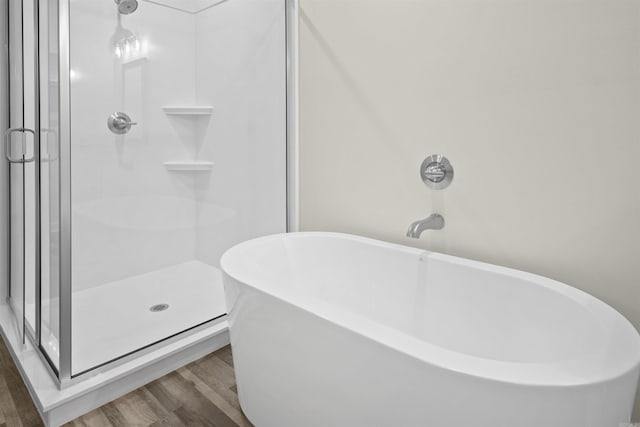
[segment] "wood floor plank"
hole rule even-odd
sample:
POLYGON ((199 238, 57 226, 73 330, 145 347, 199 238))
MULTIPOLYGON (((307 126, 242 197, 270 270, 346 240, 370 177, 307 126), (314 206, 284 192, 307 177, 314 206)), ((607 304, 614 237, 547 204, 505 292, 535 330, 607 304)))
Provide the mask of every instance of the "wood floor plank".
MULTIPOLYGON (((169 374, 91 412, 67 424, 68 427, 185 427, 190 426, 233 427, 252 427, 250 421, 244 416, 238 401, 231 347, 226 347, 187 366, 169 374)), ((39 427, 43 425, 18 372, 4 343, 0 342, 0 427, 39 427)))
POLYGON ((160 419, 136 390, 120 398, 113 402, 126 421, 127 425, 134 426, 148 426, 160 420, 160 419))
POLYGON ((113 427, 127 427, 126 419, 124 417, 113 402, 104 405, 99 409, 104 415, 108 420, 113 427))
POLYGON ((203 415, 197 412, 180 407, 181 408, 176 409, 175 414, 186 426, 191 426, 217 427, 212 421, 208 419, 203 415))
POLYGON ((188 366, 189 371, 196 375, 203 383, 209 385, 218 394, 224 398, 226 402, 233 406, 236 410, 241 411, 241 409, 236 391, 235 390, 235 385, 231 387, 227 387, 227 385, 217 377, 216 373, 206 369, 202 364, 193 364, 188 366))
POLYGON ((0 368, 0 423, 6 423, 6 419, 11 416, 11 413, 16 413, 15 406, 12 400, 9 392, 4 381, 3 372, 0 368))
POLYGON ((141 396, 149 407, 154 411, 158 418, 158 420, 150 425, 155 426, 172 426, 181 427, 185 425, 181 421, 172 411, 178 408, 172 408, 170 409, 166 407, 151 393, 149 389, 145 386, 137 391, 141 396))
POLYGON ((163 384, 163 377, 145 386, 145 388, 163 407, 166 411, 171 412, 175 410, 180 407, 180 403, 178 399, 172 395, 169 391, 163 384))
POLYGON ((4 424, 8 427, 23 427, 23 425, 17 413, 9 413, 5 414, 5 420, 4 424))
POLYGON ((178 370, 178 373, 186 379, 194 384, 197 390, 228 416, 232 420, 238 425, 244 427, 251 427, 251 423, 246 418, 240 409, 237 400, 237 396, 232 393, 228 388, 220 389, 214 389, 203 381, 187 367, 178 370), (234 396, 233 399, 233 404, 223 397, 219 392, 226 393, 234 396))
POLYGON ((176 410, 176 414, 184 421, 189 421, 184 419, 184 411, 187 410, 199 419, 207 421, 218 427, 237 427, 238 425, 221 410, 198 391, 193 383, 187 380, 176 372, 174 372, 164 377, 167 378, 171 388, 178 393, 182 406, 176 410))
POLYGON ((21 427, 22 425, 15 403, 5 380, 5 373, 6 369, 2 369, 0 372, 0 406, 2 414, 3 422, 9 426, 14 426, 21 427))
POLYGON ((38 427, 43 425, 42 421, 27 390, 17 369, 9 369, 4 371, 3 375, 10 393, 22 425, 26 427, 38 427))
POLYGON ((67 426, 82 427, 113 427, 113 426, 102 410, 95 410, 67 424, 67 426))
POLYGON ((11 427, 38 427, 43 426, 40 416, 28 392, 4 342, 0 338, 0 411, 2 420, 1 422, 11 427))
POLYGON ((194 364, 199 366, 208 371, 219 381, 221 381, 228 389, 236 384, 234 371, 233 368, 219 358, 212 355, 212 357, 208 357, 198 360, 194 364))
POLYGON ((187 425, 183 423, 181 419, 174 413, 173 412, 166 418, 164 418, 151 425, 150 427, 186 427, 187 425))
POLYGON ((225 347, 212 354, 216 356, 222 360, 233 368, 233 359, 230 345, 225 347))
POLYGON ((1 342, 0 349, 0 365, 3 366, 11 366, 13 361, 12 360, 9 350, 4 343, 5 342, 1 342))

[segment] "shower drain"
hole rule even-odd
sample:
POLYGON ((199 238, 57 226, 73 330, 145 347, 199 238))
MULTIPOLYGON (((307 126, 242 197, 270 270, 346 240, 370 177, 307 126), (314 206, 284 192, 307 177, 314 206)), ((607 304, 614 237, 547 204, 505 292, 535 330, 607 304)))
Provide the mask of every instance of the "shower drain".
POLYGON ((167 310, 169 307, 169 305, 167 304, 159 304, 151 306, 149 310, 152 312, 159 312, 167 310))

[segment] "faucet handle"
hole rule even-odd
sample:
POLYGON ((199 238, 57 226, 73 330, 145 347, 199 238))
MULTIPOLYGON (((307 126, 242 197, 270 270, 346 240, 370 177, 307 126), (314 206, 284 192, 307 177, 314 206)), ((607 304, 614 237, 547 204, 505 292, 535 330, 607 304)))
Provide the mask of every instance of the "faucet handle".
POLYGON ((119 135, 126 134, 130 130, 133 125, 138 125, 138 123, 132 121, 130 117, 126 113, 120 112, 115 112, 109 116, 107 123, 109 129, 114 133, 119 135))
POLYGON ((439 155, 431 155, 424 160, 420 169, 420 174, 423 181, 430 188, 437 190, 443 189, 449 186, 453 179, 454 175, 453 167, 446 157, 439 155))
POLYGON ((428 165, 424 170, 423 174, 423 178, 425 178, 429 181, 433 183, 438 183, 444 180, 446 176, 447 172, 443 164, 435 162, 428 165))

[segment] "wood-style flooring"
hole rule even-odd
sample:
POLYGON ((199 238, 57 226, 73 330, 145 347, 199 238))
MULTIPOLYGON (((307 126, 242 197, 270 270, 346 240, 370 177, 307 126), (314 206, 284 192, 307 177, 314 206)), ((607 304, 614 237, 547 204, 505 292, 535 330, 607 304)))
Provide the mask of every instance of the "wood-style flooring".
POLYGON ((0 337, 0 427, 27 426, 42 426, 41 419, 37 411, 14 363, 2 339, 0 337))
MULTIPOLYGON (((206 426, 223 427, 252 426, 241 411, 238 400, 230 346, 226 347, 138 389, 67 424, 67 426, 111 427, 148 426, 206 426)), ((0 340, 0 427, 43 426, 42 422, 4 343, 0 340)))

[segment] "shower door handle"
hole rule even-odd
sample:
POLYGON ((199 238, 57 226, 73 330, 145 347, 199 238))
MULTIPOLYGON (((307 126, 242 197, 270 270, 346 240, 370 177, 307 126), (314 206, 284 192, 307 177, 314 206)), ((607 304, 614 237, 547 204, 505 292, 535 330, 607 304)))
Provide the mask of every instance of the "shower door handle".
POLYGON ((26 138, 22 139, 21 149, 22 157, 18 158, 12 157, 11 143, 12 135, 15 133, 32 133, 35 142, 35 131, 31 129, 25 128, 9 128, 5 133, 5 153, 7 160, 11 163, 27 163, 35 161, 35 156, 25 157, 27 153, 26 146, 26 138))

